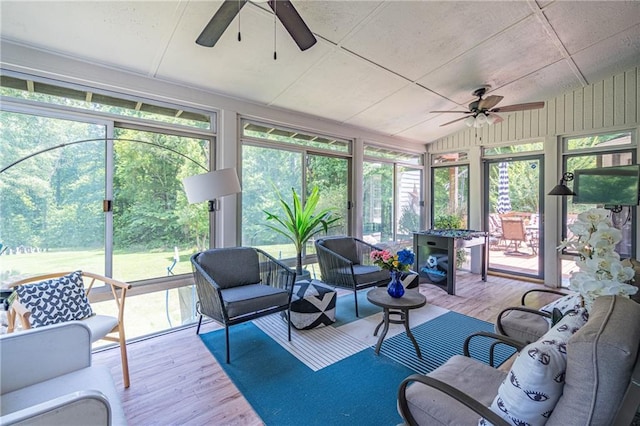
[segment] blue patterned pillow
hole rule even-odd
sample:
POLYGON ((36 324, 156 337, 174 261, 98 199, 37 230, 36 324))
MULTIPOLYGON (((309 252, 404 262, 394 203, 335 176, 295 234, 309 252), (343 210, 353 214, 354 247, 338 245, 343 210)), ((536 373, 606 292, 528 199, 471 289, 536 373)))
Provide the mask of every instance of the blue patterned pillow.
POLYGON ((30 321, 32 328, 74 320, 79 320, 91 316, 93 312, 85 293, 81 271, 76 271, 65 276, 36 283, 18 286, 16 290, 19 301, 31 312, 30 321))

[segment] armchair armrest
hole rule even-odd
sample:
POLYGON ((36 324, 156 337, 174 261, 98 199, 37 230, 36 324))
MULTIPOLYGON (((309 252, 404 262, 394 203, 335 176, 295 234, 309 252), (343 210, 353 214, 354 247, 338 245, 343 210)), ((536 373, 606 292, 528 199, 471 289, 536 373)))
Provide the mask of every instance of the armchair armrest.
POLYGON ((260 249, 255 249, 258 254, 260 269, 260 274, 262 283, 268 285, 286 290, 290 293, 292 292, 296 276, 296 272, 279 260, 275 258, 268 253, 260 249))
POLYGON ((545 317, 551 320, 553 316, 549 313, 535 309, 522 306, 512 307, 506 308, 499 313, 496 322, 496 328, 499 333, 506 333, 502 325, 502 319, 504 315, 510 311, 519 311, 526 312, 543 317, 545 317))
POLYGON ((523 294, 521 300, 521 304, 522 306, 526 306, 525 300, 526 298, 529 294, 538 293, 545 293, 554 294, 562 296, 566 296, 568 294, 567 293, 556 290, 548 289, 533 289, 528 291, 523 294))
POLYGON ((506 336, 490 332, 480 331, 469 335, 465 340, 463 350, 464 355, 468 357, 472 357, 469 349, 470 343, 474 338, 483 337, 494 340, 490 347, 489 360, 490 366, 494 367, 494 353, 495 347, 502 344, 513 347, 518 351, 521 351, 527 344, 506 336))
POLYGON ((0 395, 74 371, 91 366, 91 333, 89 328, 80 322, 74 321, 31 329, 18 333, 5 334, 0 337, 0 369, 2 376, 0 395), (35 365, 39 368, 28 368, 35 365))
POLYGON ((418 374, 413 374, 401 382, 398 392, 398 407, 401 415, 410 426, 418 426, 417 422, 413 417, 409 409, 406 397, 406 390, 408 385, 413 382, 418 382, 444 393, 472 410, 489 421, 496 426, 509 426, 507 422, 487 407, 482 404, 468 395, 448 384, 432 377, 418 374))
POLYGON ((103 393, 95 390, 85 390, 72 393, 17 411, 4 415, 0 417, 0 424, 8 426, 17 424, 56 425, 79 425, 83 424, 102 425, 111 425, 112 417, 110 403, 103 393))
POLYGON ((222 301, 221 289, 217 282, 207 274, 203 267, 198 263, 197 259, 198 253, 191 256, 191 262, 193 270, 194 280, 198 297, 198 301, 196 305, 196 309, 199 314, 204 314, 220 322, 224 322, 228 321, 228 316, 222 301))

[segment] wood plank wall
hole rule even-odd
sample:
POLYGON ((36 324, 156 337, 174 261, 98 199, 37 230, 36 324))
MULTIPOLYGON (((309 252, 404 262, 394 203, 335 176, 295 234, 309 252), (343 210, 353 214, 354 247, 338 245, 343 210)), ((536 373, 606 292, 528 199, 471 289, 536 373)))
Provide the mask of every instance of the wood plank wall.
POLYGON ((459 151, 474 146, 500 145, 508 143, 563 135, 584 133, 588 134, 612 128, 614 129, 633 128, 640 125, 640 66, 546 101, 544 109, 518 112, 502 116, 505 120, 501 123, 476 129, 469 128, 438 140, 426 146, 429 153, 459 151))

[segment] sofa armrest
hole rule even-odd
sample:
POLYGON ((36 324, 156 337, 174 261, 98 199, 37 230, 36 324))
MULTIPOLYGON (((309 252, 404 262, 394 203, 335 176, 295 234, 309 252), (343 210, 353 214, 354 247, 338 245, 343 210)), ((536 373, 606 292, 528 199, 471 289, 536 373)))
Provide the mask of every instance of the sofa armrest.
POLYGON ((91 332, 87 326, 78 321, 73 321, 54 325, 36 328, 0 336, 0 370, 2 377, 0 385, 0 395, 28 386, 38 383, 87 367, 91 366, 91 332))
POLYGON ((112 425, 112 419, 110 403, 103 393, 95 390, 84 390, 65 395, 0 417, 0 424, 5 426, 14 425, 64 425, 68 426, 81 425, 112 425))

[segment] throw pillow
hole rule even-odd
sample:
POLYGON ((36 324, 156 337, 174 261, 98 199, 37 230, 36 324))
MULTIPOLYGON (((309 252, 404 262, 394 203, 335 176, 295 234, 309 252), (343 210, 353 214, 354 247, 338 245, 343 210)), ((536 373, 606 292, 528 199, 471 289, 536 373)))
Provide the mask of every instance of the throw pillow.
MULTIPOLYGON (((568 311, 575 310, 579 310, 582 306, 582 297, 578 294, 569 294, 558 299, 540 308, 539 310, 546 313, 553 314, 555 308, 560 312, 562 316, 566 315, 568 311)), ((551 326, 553 319, 544 317, 551 326)))
MULTIPOLYGON (((544 425, 554 408, 563 391, 566 366, 566 344, 570 337, 587 322, 588 316, 586 309, 582 308, 577 311, 568 312, 559 323, 554 326, 537 341, 528 345, 520 352, 506 378, 500 386, 498 392, 491 405, 491 409, 511 424, 544 425)), ((482 418, 479 424, 484 425, 491 424, 482 418)))
POLYGON ((65 276, 36 283, 18 286, 16 290, 19 301, 31 312, 30 323, 32 328, 74 320, 79 320, 91 316, 93 312, 85 293, 81 271, 75 271, 65 276))

